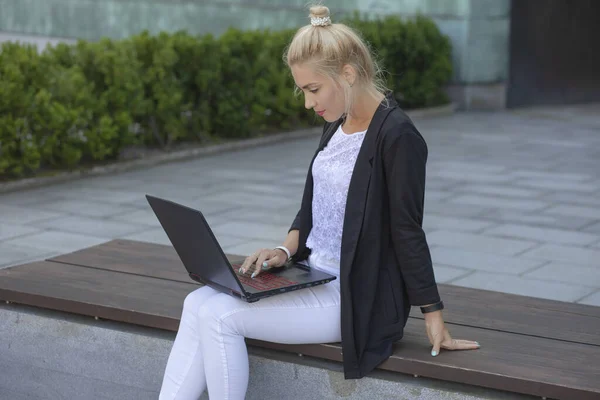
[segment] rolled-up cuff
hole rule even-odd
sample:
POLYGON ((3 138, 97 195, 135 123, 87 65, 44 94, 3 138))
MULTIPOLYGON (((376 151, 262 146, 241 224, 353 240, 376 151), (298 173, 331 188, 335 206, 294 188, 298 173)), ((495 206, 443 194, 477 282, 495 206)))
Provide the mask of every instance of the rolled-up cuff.
POLYGON ((407 288, 407 292, 408 296, 411 306, 421 306, 436 303, 440 301, 441 299, 439 294, 437 285, 434 285, 427 288, 416 290, 412 290, 409 288, 407 288))

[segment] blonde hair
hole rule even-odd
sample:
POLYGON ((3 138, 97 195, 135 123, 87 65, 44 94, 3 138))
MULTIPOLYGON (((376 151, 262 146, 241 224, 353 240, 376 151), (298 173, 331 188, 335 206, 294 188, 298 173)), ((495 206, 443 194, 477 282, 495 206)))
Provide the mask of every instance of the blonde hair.
POLYGON ((353 101, 353 88, 357 86, 372 95, 384 94, 388 91, 380 77, 381 72, 367 44, 355 30, 341 23, 331 24, 329 7, 321 5, 314 5, 309 9, 312 23, 300 28, 296 33, 284 54, 284 60, 288 67, 299 64, 309 64, 313 66, 316 72, 333 80, 344 90, 346 109, 346 116, 350 113, 353 101), (356 73, 356 79, 351 86, 343 82, 341 76, 342 70, 345 65, 351 65, 356 73))

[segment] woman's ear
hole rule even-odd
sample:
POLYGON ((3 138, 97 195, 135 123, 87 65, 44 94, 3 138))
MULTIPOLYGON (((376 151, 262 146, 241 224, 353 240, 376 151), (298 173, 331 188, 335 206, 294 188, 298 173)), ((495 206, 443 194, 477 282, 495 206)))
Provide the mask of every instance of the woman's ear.
POLYGON ((350 65, 349 64, 345 64, 342 69, 342 75, 345 80, 351 87, 354 85, 356 78, 356 72, 354 68, 350 65))

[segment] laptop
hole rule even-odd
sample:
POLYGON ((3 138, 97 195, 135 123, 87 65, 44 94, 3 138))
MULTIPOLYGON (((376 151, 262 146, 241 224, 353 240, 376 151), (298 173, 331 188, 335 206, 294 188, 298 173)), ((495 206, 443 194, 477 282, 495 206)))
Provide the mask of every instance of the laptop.
POLYGON ((334 280, 336 276, 314 269, 299 263, 289 263, 280 268, 273 268, 267 271, 262 271, 256 278, 250 278, 251 271, 246 274, 240 274, 239 269, 244 260, 234 264, 230 263, 201 212, 192 208, 168 200, 146 195, 147 200, 167 235, 192 280, 209 286, 217 290, 239 298, 248 302, 254 302, 266 297, 327 283, 334 280))

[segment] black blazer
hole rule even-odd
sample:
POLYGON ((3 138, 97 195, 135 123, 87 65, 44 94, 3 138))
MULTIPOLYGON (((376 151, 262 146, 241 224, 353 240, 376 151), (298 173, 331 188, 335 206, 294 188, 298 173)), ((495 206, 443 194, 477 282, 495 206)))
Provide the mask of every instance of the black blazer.
MULTIPOLYGON (((348 192, 342 238, 340 268, 341 306, 341 331, 345 379, 362 378, 392 354, 392 342, 401 339, 411 306, 434 303, 440 300, 435 279, 428 245, 422 228, 427 152, 426 143, 409 118, 388 95, 389 104, 379 106, 369 126, 357 158, 348 192)), ((293 259, 297 261, 305 260, 310 252, 305 243, 312 226, 312 200, 313 190, 312 167, 315 157, 326 145, 342 121, 325 124, 322 140, 309 166, 301 207, 290 229, 299 229, 299 248, 293 259)))

